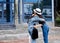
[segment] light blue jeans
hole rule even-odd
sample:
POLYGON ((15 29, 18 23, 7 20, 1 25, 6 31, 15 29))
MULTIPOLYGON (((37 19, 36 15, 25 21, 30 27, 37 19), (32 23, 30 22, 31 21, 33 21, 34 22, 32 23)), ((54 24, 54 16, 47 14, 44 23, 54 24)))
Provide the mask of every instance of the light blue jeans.
POLYGON ((36 43, 36 38, 35 40, 31 39, 31 43, 36 43))
MULTIPOLYGON (((33 26, 29 27, 28 26, 28 31, 30 35, 31 36, 32 35, 33 27, 33 26)), ((36 43, 36 39, 32 39, 31 37, 31 43, 36 43)))

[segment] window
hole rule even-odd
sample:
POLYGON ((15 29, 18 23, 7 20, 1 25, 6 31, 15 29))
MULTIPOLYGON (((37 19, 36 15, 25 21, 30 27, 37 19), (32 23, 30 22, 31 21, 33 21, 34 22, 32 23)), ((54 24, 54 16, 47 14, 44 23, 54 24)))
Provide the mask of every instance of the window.
POLYGON ((28 14, 32 14, 32 8, 33 4, 24 4, 24 13, 28 14))

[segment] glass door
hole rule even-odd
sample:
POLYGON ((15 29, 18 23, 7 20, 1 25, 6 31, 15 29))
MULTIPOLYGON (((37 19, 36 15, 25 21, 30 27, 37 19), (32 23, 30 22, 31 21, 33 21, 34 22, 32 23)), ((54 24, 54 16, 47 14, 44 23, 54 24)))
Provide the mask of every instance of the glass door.
POLYGON ((7 22, 6 21, 6 14, 4 6, 4 3, 0 3, 0 24, 3 23, 7 22))
POLYGON ((14 0, 13 1, 11 0, 2 0, 4 1, 0 1, 0 24, 4 24, 9 23, 10 24, 14 24, 14 0))
POLYGON ((54 0, 54 14, 55 26, 56 26, 60 27, 60 0, 54 0))

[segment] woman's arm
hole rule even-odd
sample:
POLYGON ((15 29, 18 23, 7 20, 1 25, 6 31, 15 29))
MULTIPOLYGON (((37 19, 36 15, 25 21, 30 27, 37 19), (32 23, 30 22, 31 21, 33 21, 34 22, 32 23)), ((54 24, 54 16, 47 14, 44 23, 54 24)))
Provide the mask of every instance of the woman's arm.
POLYGON ((40 17, 39 24, 44 24, 45 23, 45 19, 41 18, 40 17))

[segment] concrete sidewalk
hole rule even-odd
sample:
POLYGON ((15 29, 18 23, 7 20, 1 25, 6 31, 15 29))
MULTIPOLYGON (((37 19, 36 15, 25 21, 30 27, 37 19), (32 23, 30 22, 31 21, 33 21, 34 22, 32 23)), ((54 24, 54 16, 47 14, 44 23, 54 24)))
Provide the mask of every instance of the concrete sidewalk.
MULTIPOLYGON (((0 30, 0 43, 29 43, 31 40, 28 33, 27 25, 25 24, 23 25, 17 25, 16 29, 17 28, 16 30, 0 30)), ((49 31, 50 29, 49 34, 49 43, 60 43, 60 28, 50 28, 49 31)), ((42 33, 42 29, 38 29, 39 31, 39 38, 37 39, 37 43, 43 43, 44 42, 43 39, 42 33)), ((51 27, 52 27, 52 26, 51 25, 51 27)))
POLYGON ((0 43, 29 43, 29 35, 25 33, 23 34, 10 34, 0 35, 0 43))
MULTIPOLYGON (((29 38, 29 34, 28 33, 23 33, 23 34, 6 34, 4 38, 3 35, 2 36, 0 35, 0 43, 29 43, 29 41, 31 41, 31 39, 29 38), (9 37, 10 37, 10 38, 9 37), (2 39, 3 38, 3 39, 2 39), (5 39, 4 39, 5 38, 5 39)), ((49 43, 60 43, 60 29, 52 29, 49 31, 49 43)), ((43 43, 44 41, 43 40, 42 32, 39 32, 39 38, 37 39, 37 43, 43 43)))

